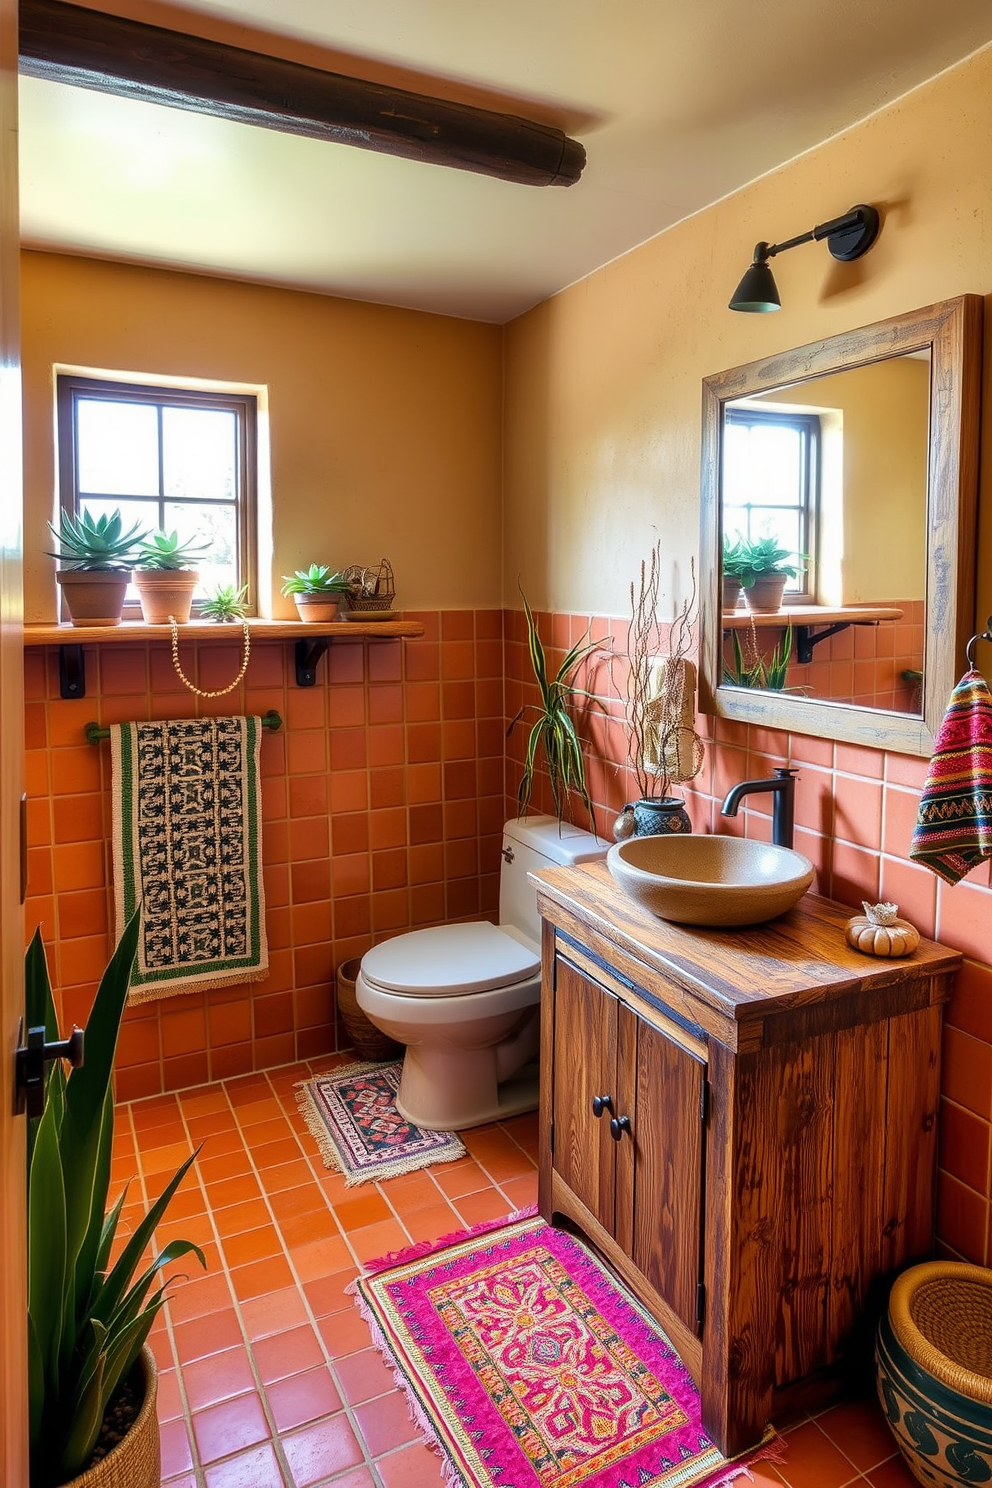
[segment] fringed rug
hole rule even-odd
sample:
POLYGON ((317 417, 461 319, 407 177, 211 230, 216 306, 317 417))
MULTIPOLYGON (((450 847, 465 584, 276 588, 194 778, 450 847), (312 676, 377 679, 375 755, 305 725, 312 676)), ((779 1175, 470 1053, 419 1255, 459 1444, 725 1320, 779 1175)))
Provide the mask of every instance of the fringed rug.
POLYGON ((298 1087, 298 1105, 327 1165, 344 1173, 347 1186, 388 1178, 439 1163, 454 1161, 466 1155, 466 1149, 454 1132, 423 1130, 401 1115, 395 1103, 403 1062, 386 1064, 356 1063, 300 1083, 298 1087))
POLYGON ((140 906, 143 920, 129 998, 132 1003, 259 979, 267 974, 268 960, 261 867, 261 812, 258 759, 261 721, 258 717, 227 717, 111 725, 113 808, 113 850, 117 935, 140 906))
POLYGON ((377 1262, 354 1284, 357 1302, 379 1348, 408 1397, 413 1417, 443 1457, 449 1488, 685 1488, 723 1484, 747 1472, 746 1461, 772 1452, 768 1443, 733 1463, 722 1457, 701 1427, 699 1397, 691 1377, 662 1331, 636 1299, 581 1242, 528 1213, 377 1262))

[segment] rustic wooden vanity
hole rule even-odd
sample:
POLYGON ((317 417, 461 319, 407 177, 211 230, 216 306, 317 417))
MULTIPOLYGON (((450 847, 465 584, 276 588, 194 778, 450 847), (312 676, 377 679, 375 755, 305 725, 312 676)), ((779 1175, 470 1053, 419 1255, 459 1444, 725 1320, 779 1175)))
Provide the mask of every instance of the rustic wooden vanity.
POLYGON ((870 1322, 892 1272, 932 1251, 941 1019, 960 955, 926 940, 904 960, 875 960, 846 946, 843 930, 851 909, 808 893, 795 909, 771 923, 739 930, 698 929, 667 923, 642 910, 615 885, 603 863, 536 874, 543 925, 540 1211, 547 1220, 572 1221, 596 1244, 663 1326, 700 1387, 704 1426, 728 1456, 759 1440, 766 1424, 826 1396, 871 1347, 870 1322))

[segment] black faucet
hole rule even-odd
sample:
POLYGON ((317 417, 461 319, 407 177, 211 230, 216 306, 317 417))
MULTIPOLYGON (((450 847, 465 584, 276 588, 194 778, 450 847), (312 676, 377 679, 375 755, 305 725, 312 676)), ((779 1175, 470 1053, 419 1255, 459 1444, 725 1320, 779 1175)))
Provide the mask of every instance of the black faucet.
POLYGON ((749 794, 770 792, 774 794, 772 828, 772 839, 774 844, 792 849, 794 836, 795 771, 788 768, 777 768, 773 777, 741 782, 728 792, 721 807, 722 815, 736 818, 741 800, 749 794))

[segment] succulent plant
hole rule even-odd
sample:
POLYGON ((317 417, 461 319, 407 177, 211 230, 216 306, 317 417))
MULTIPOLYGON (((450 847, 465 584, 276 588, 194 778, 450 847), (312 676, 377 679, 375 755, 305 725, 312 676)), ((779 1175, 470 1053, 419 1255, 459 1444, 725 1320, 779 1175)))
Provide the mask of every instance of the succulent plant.
POLYGON ((232 584, 218 587, 212 595, 203 601, 200 607, 200 617, 220 622, 233 622, 244 618, 247 606, 247 584, 239 588, 232 584))
POLYGON ((283 576, 282 593, 286 596, 301 594, 328 595, 348 593, 350 588, 349 582, 340 571, 332 571, 327 566, 312 564, 308 570, 298 570, 291 576, 283 576))
POLYGON ((187 570, 195 565, 195 561, 208 551, 209 543, 196 539, 180 540, 176 530, 169 533, 160 530, 145 536, 141 541, 135 563, 136 568, 147 570, 187 570))
POLYGON ((58 558, 65 569, 128 569, 134 564, 139 548, 146 538, 148 531, 137 522, 125 532, 120 509, 95 517, 84 507, 77 515, 63 509, 58 530, 49 522, 49 527, 59 546, 59 552, 48 555, 58 558))

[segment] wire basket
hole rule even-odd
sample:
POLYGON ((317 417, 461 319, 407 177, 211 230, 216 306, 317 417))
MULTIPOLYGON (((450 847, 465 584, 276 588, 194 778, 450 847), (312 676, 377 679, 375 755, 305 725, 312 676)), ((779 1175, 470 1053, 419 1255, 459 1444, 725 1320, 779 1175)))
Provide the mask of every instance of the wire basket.
POLYGON ((392 566, 388 559, 384 558, 377 567, 365 567, 354 565, 345 569, 343 575, 349 586, 348 602, 350 610, 361 611, 391 611, 395 606, 395 584, 392 566))

